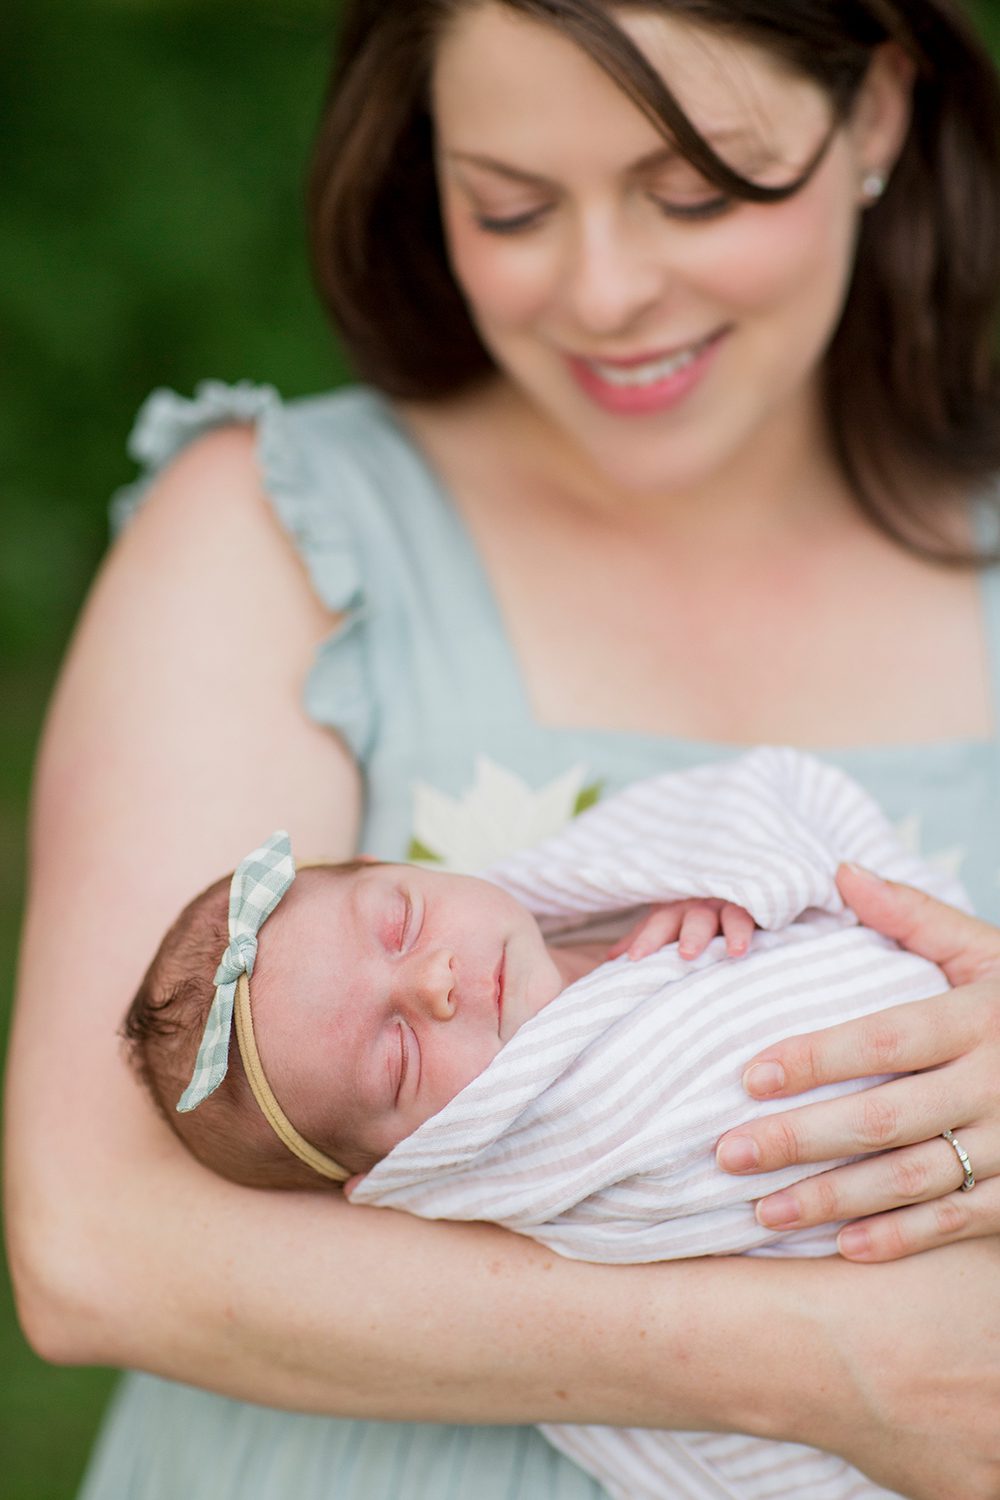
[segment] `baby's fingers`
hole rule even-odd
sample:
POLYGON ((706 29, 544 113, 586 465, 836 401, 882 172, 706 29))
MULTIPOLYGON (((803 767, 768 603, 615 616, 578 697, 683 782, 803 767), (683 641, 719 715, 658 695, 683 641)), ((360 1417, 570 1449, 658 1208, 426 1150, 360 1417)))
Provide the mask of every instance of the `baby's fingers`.
POLYGON ((682 959, 693 959, 699 957, 708 945, 720 932, 721 915, 717 905, 711 905, 706 902, 699 901, 689 905, 683 916, 679 934, 679 952, 682 959))
POLYGON ((726 949, 728 957, 741 957, 748 951, 756 923, 745 909, 727 902, 721 909, 721 928, 726 940, 726 949))
POLYGON ((684 913, 680 903, 671 903, 656 906, 620 939, 607 953, 608 961, 626 952, 631 960, 641 959, 676 941, 684 913))

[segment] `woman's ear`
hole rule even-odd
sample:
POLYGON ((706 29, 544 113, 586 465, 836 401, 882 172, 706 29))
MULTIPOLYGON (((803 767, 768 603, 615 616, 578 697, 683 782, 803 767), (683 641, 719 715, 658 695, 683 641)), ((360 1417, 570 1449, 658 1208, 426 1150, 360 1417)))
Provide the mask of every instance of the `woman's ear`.
MULTIPOLYGON (((908 134, 912 112, 912 95, 916 72, 915 63, 897 43, 887 42, 876 49, 854 104, 847 128, 856 160, 859 191, 865 182, 874 179, 888 180, 908 134)), ((862 198, 871 201, 873 194, 862 192, 862 198)))

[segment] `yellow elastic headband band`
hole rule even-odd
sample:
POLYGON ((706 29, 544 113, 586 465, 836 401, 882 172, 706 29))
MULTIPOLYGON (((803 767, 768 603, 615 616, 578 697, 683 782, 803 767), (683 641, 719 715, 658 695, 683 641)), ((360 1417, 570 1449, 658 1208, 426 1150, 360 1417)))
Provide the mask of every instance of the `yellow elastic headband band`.
POLYGON ((248 977, 245 972, 240 975, 236 986, 235 1013, 237 1042, 253 1095, 270 1127, 290 1152, 324 1178, 343 1184, 352 1174, 304 1139, 290 1122, 276 1099, 264 1072, 255 1039, 251 1009, 248 977))

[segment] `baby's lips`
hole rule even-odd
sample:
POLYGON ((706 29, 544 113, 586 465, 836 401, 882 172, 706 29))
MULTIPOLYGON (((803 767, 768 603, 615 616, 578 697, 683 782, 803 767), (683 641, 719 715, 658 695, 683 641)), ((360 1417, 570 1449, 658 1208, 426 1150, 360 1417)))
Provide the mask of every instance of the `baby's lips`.
POLYGON ((497 1019, 498 1033, 502 1022, 505 993, 506 961, 506 946, 504 946, 496 969, 494 973, 494 991, 497 1019))

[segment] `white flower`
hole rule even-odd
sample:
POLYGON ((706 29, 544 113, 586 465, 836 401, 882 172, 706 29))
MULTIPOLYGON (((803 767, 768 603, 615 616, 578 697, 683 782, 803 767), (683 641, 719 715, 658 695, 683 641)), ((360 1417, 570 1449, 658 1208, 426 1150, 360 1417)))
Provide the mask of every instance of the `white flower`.
POLYGON ((476 758, 474 785, 462 796, 455 799, 420 781, 414 785, 414 854, 464 874, 479 870, 515 851, 537 843, 562 828, 578 810, 584 788, 585 768, 578 765, 536 791, 519 777, 482 755, 476 758))
POLYGON ((922 840, 922 816, 914 812, 894 824, 894 830, 902 846, 908 853, 923 857, 927 863, 949 875, 957 878, 966 853, 963 847, 956 846, 931 853, 924 853, 921 848, 922 840))

